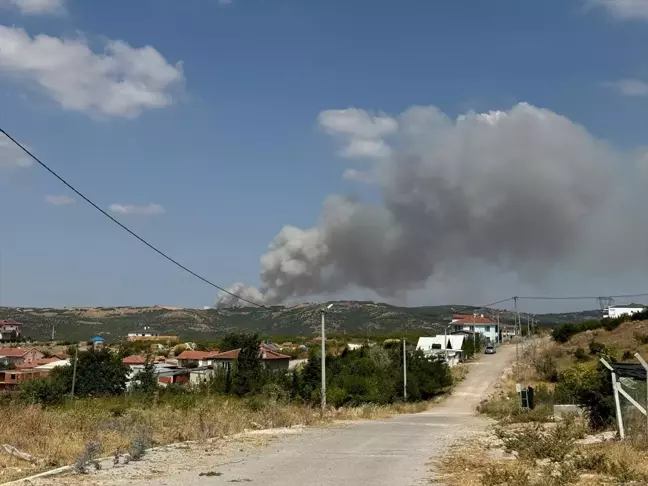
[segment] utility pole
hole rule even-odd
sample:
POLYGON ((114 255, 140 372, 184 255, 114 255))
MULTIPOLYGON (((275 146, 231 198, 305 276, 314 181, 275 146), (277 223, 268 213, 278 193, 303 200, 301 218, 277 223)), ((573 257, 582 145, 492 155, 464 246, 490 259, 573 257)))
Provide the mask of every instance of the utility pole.
POLYGON ((334 303, 330 303, 325 309, 321 309, 321 413, 324 414, 326 410, 327 405, 326 400, 326 345, 325 322, 325 315, 327 310, 331 309, 334 303))
POLYGON ((516 372, 515 370, 516 382, 519 372, 519 331, 519 324, 520 318, 518 308, 518 298, 516 295, 514 298, 515 313, 516 327, 515 325, 516 330, 515 335, 516 333, 516 372))
POLYGON ((75 356, 73 370, 72 384, 71 391, 71 397, 73 400, 75 392, 76 374, 77 370, 78 354, 78 342, 75 348, 75 356))
POLYGON ((527 338, 530 337, 530 320, 531 318, 529 313, 527 313, 527 338))
POLYGON ((403 376, 404 380, 403 389, 403 393, 404 401, 407 401, 407 371, 406 350, 406 340, 407 339, 403 338, 403 376))
POLYGON ((502 339, 500 327, 500 315, 498 311, 496 318, 497 318, 497 343, 501 345, 502 341, 502 339))

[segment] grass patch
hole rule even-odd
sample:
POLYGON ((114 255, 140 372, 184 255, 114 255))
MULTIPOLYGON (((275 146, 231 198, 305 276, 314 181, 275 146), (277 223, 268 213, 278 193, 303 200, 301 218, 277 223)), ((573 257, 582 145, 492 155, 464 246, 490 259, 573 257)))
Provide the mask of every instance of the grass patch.
POLYGON ((44 467, 25 469, 25 463, 7 455, 0 455, 0 467, 6 471, 2 479, 7 481, 55 467, 78 463, 80 470, 92 469, 99 449, 104 456, 126 452, 131 460, 141 460, 149 447, 179 442, 221 437, 256 429, 304 425, 315 425, 336 420, 379 419, 402 413, 416 413, 428 409, 433 402, 399 403, 388 405, 368 405, 330 409, 323 418, 317 408, 273 401, 253 401, 229 397, 188 395, 165 399, 157 403, 141 401, 130 397, 122 397, 78 400, 61 406, 45 407, 39 405, 21 406, 12 403, 4 408, 5 414, 13 419, 0 423, 0 443, 10 444, 43 460, 44 467), (52 440, 52 432, 56 430, 56 440, 52 440))

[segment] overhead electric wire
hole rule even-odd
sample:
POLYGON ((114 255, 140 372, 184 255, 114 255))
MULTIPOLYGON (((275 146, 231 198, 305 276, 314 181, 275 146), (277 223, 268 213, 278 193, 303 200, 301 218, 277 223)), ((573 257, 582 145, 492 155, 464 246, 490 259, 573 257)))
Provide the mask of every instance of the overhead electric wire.
POLYGON ((506 302, 513 300, 514 300, 514 297, 510 297, 505 299, 504 299, 494 302, 484 305, 478 307, 476 307, 480 309, 482 308, 486 308, 506 302))
POLYGON ((62 177, 28 150, 20 143, 5 131, 4 129, 0 128, 0 133, 4 134, 6 137, 47 171, 56 178, 77 195, 118 226, 152 250, 170 262, 191 275, 205 283, 225 293, 242 301, 261 308, 266 308, 266 306, 247 299, 231 292, 224 288, 215 284, 206 278, 193 271, 182 264, 162 251, 113 217, 69 183, 62 177))
POLYGON ((585 296, 562 297, 556 296, 526 296, 516 297, 520 300, 584 300, 597 299, 601 297, 618 298, 624 298, 643 297, 648 296, 648 293, 640 293, 636 294, 612 295, 585 296))

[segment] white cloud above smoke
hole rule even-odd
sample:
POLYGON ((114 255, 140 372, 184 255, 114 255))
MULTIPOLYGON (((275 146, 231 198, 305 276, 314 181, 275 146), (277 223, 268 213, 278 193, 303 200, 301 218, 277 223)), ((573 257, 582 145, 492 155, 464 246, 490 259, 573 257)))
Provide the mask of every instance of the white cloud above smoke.
POLYGON ((587 5, 591 7, 602 7, 615 17, 621 20, 635 19, 648 20, 648 0, 585 0, 587 5))
POLYGON ((29 15, 45 15, 60 14, 65 12, 65 0, 0 0, 0 7, 12 7, 18 9, 22 14, 29 15))
POLYGON ((120 204, 112 204, 108 207, 110 211, 117 214, 126 215, 154 216, 164 214, 165 210, 161 205, 157 204, 140 205, 120 204))
POLYGON ((41 88, 49 96, 67 110, 107 116, 134 118, 146 109, 161 108, 171 105, 174 100, 174 92, 183 85, 184 77, 181 64, 172 65, 154 48, 150 46, 135 48, 122 41, 114 40, 108 41, 103 52, 94 53, 84 39, 62 39, 41 34, 33 37, 22 29, 0 25, 0 74, 6 74, 21 80, 28 80, 41 88))
MULTIPOLYGON (((372 181, 382 194, 382 204, 370 204, 333 194, 325 200, 317 226, 306 229, 285 226, 270 244, 269 250, 261 259, 261 287, 257 290, 237 284, 237 290, 256 295, 258 303, 277 303, 296 298, 340 292, 352 287, 372 290, 384 298, 402 297, 434 280, 437 270, 472 260, 532 283, 553 269, 587 253, 587 247, 601 249, 606 243, 605 226, 596 225, 598 215, 622 210, 622 205, 609 188, 623 157, 590 134, 585 128, 551 111, 520 102, 507 111, 463 114, 454 121, 434 106, 415 106, 397 115, 375 114, 357 109, 326 111, 319 114, 318 123, 340 144, 342 156, 358 139, 384 143, 390 154, 377 157, 369 151, 363 158, 364 170, 347 169, 347 177, 372 181), (590 238, 598 238, 598 245, 590 245, 590 238)), ((219 306, 237 305, 236 298, 221 296, 219 306)))

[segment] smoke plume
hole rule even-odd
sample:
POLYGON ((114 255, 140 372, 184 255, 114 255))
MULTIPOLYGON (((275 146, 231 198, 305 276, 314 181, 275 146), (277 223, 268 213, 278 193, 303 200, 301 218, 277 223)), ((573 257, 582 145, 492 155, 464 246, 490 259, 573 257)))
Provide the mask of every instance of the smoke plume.
MULTIPOLYGON (((580 252, 591 236, 592 220, 609 204, 610 193, 605 184, 618 165, 620 156, 577 124, 551 111, 522 103, 509 110, 479 114, 471 112, 452 120, 435 107, 413 107, 396 116, 353 109, 324 111, 318 116, 318 123, 339 148, 340 156, 361 165, 346 169, 345 178, 374 186, 382 195, 382 204, 371 204, 334 194, 326 199, 317 225, 306 230, 286 225, 272 241, 266 254, 261 257, 260 290, 237 284, 230 290, 258 303, 273 304, 289 299, 341 291, 351 286, 370 289, 384 297, 399 297, 426 284, 440 264, 476 260, 531 279, 580 252)), ((218 300, 221 306, 237 305, 237 299, 224 295, 218 300)))

